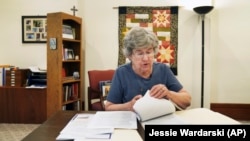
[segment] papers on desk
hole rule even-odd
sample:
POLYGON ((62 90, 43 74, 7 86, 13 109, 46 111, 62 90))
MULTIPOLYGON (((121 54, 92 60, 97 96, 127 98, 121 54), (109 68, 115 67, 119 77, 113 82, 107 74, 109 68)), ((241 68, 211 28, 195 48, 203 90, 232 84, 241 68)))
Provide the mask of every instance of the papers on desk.
POLYGON ((40 89, 44 89, 48 86, 44 85, 32 85, 24 87, 27 88, 31 88, 40 89))
POLYGON ((128 111, 99 111, 95 113, 97 114, 92 114, 80 113, 75 115, 64 128, 60 133, 56 140, 63 140, 74 139, 74 141, 80 140, 82 141, 95 139, 96 140, 111 140, 111 138, 115 128, 130 129, 137 129, 137 124, 136 115, 134 112, 128 111))
POLYGON ((82 113, 84 114, 76 114, 63 129, 57 137, 56 140, 60 141, 61 140, 67 140, 72 139, 75 141, 79 140, 83 141, 87 140, 92 139, 110 140, 112 134, 114 130, 114 128, 89 128, 87 127, 90 120, 93 118, 94 114, 88 114, 82 113))
POLYGON ((46 69, 42 69, 37 66, 30 66, 29 68, 31 72, 36 73, 47 73, 47 70, 46 69))
POLYGON ((131 111, 98 111, 90 122, 88 126, 90 128, 114 128, 131 129, 137 129, 137 118, 135 113, 131 111))
MULTIPOLYGON (((137 129, 137 116, 135 112, 129 111, 97 111, 95 114, 81 113, 76 114, 61 131, 57 138, 56 139, 57 141, 64 140, 84 141, 89 140, 100 140, 104 141, 108 140, 112 140, 112 136, 114 132, 115 129, 125 129, 132 130, 137 129)), ((144 126, 152 124, 156 125, 157 124, 165 125, 163 124, 187 124, 184 120, 174 113, 162 116, 149 120, 140 123, 144 126)))

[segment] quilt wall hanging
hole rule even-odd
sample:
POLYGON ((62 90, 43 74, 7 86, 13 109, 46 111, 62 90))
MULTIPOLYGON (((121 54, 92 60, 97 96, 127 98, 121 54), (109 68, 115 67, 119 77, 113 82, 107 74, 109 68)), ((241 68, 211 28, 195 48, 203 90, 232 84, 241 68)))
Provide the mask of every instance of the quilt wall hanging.
POLYGON ((159 49, 157 54, 155 57, 156 61, 159 62, 169 65, 174 74, 177 75, 177 59, 178 37, 178 8, 177 6, 165 7, 140 7, 136 6, 138 7, 119 7, 119 50, 118 65, 123 65, 126 61, 126 59, 122 52, 123 44, 123 39, 127 31, 129 31, 132 27, 137 26, 145 27, 146 28, 153 31, 157 36, 159 40, 159 49))

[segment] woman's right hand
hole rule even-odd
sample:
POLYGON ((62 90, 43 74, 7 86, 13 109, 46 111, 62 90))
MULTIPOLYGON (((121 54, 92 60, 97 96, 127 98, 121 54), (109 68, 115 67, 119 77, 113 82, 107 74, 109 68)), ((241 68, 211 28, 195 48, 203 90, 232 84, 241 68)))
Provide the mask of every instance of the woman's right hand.
POLYGON ((129 109, 132 111, 134 111, 133 106, 137 100, 138 100, 143 97, 141 96, 143 95, 136 95, 129 103, 129 109))

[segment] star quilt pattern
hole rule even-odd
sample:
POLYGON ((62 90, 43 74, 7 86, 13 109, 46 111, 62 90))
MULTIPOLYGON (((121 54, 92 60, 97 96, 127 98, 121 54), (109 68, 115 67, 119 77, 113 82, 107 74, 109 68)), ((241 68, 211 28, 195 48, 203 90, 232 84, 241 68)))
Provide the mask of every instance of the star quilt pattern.
POLYGON ((159 40, 159 44, 158 51, 157 55, 155 56, 155 60, 170 66, 171 69, 174 74, 177 75, 177 58, 178 36, 178 7, 174 6, 175 7, 119 7, 119 50, 118 65, 122 65, 126 62, 126 58, 124 56, 122 52, 123 44, 123 39, 125 35, 132 27, 136 26, 140 26, 152 31, 156 34, 159 40))

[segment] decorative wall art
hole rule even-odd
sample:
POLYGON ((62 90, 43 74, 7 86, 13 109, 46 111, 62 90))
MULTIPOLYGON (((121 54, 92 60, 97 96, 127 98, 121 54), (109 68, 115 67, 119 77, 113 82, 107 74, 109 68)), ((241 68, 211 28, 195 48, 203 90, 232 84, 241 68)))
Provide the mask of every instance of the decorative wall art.
POLYGON ((22 43, 46 43, 46 38, 47 20, 46 16, 22 16, 22 43))
POLYGON ((159 62, 169 65, 174 74, 177 75, 177 58, 178 36, 178 7, 174 6, 176 7, 119 7, 119 50, 118 65, 124 64, 126 62, 126 58, 124 56, 122 52, 123 44, 123 39, 127 31, 129 31, 132 27, 137 26, 145 27, 149 30, 153 31, 158 37, 159 41, 160 41, 158 54, 156 56, 156 61, 159 62))

